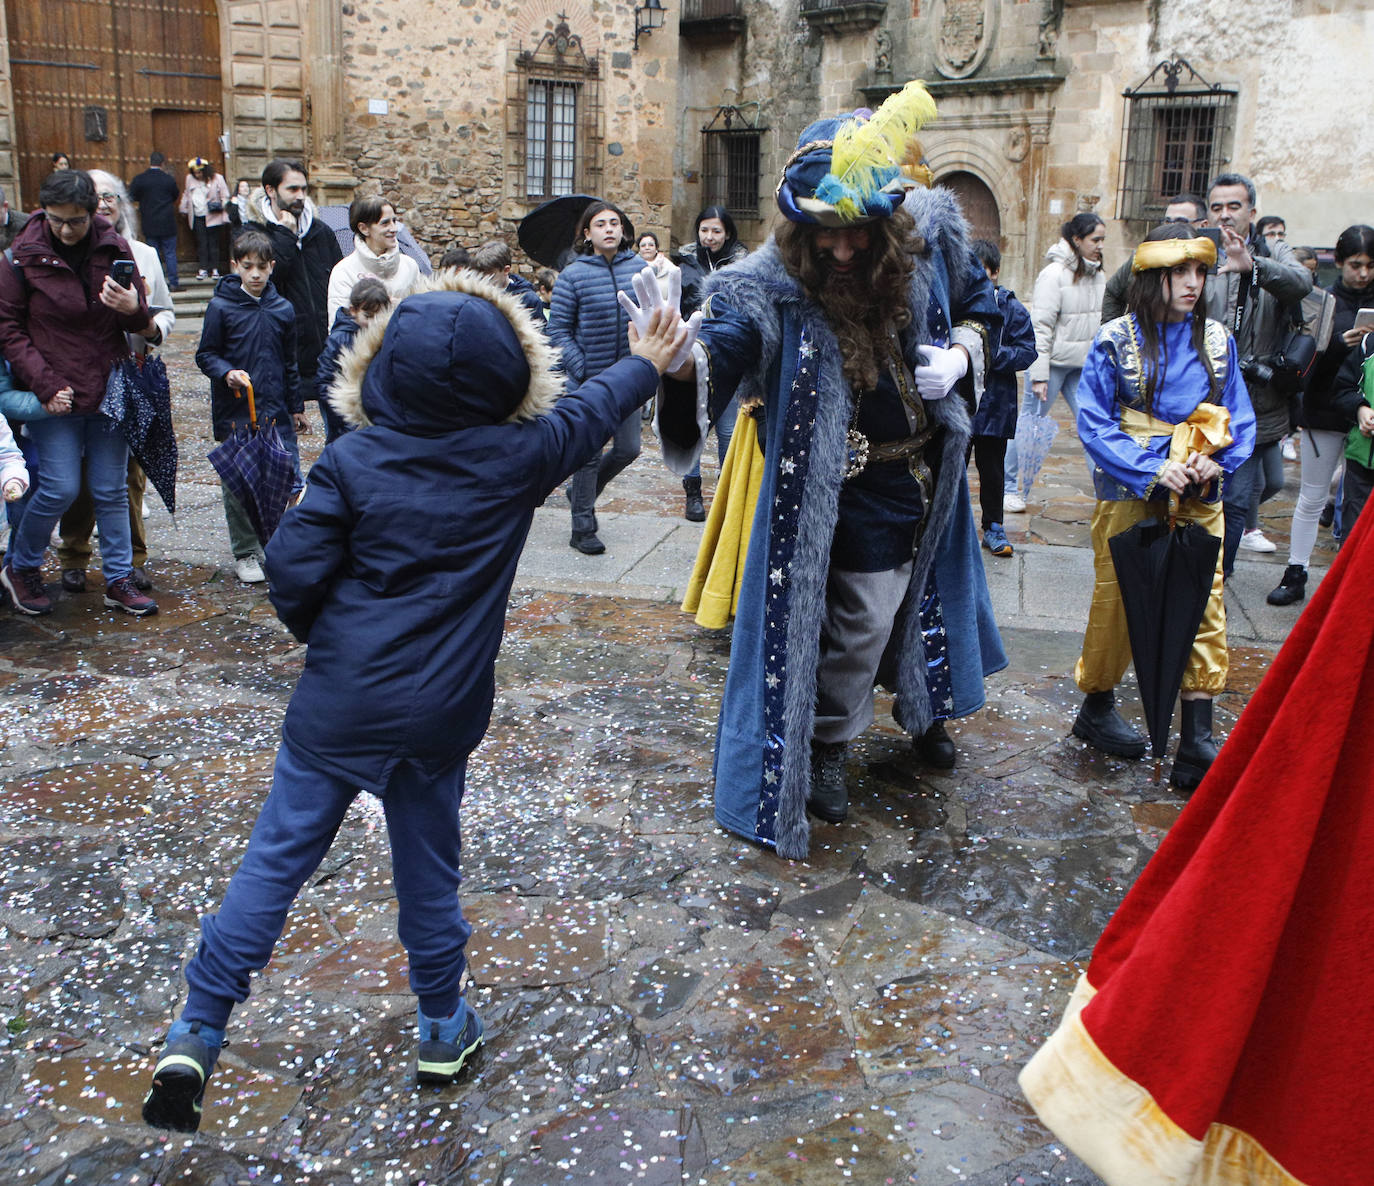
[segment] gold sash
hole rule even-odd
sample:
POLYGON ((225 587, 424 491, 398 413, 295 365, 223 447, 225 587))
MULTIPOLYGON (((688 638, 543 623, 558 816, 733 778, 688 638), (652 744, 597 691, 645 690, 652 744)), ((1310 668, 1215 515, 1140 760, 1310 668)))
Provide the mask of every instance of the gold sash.
POLYGON ((1194 452, 1210 455, 1232 443, 1233 439, 1229 429, 1230 411, 1221 405, 1205 402, 1200 404, 1186 420, 1175 425, 1133 408, 1123 408, 1121 418, 1121 429, 1146 448, 1151 438, 1169 435, 1171 439, 1168 459, 1182 464, 1194 452))

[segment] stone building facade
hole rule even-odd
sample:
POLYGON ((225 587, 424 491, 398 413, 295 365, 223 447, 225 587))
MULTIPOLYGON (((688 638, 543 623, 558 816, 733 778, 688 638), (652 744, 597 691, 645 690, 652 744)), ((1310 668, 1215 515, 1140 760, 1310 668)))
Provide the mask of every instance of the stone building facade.
POLYGON ((1287 216, 1291 241, 1330 246, 1343 225, 1374 220, 1374 171, 1359 150, 1374 131, 1374 112, 1349 97, 1363 94, 1364 48, 1374 42, 1374 0, 1253 0, 1244 10, 1218 0, 681 0, 665 11, 656 0, 334 0, 112 0, 116 9, 199 23, 200 33, 104 60, 82 47, 33 46, 35 17, 78 1, 6 0, 0 32, 0 183, 29 204, 49 149, 73 147, 77 161, 132 176, 179 101, 194 145, 224 136, 219 160, 228 176, 255 176, 273 155, 305 155, 320 198, 338 203, 359 192, 392 196, 419 239, 433 252, 505 232, 547 195, 570 191, 601 193, 623 205, 638 227, 686 239, 697 211, 710 200, 730 205, 746 242, 761 242, 773 219, 772 186, 799 130, 818 113, 875 105, 910 77, 926 79, 941 108, 923 140, 936 179, 958 191, 975 229, 1002 241, 1006 279, 1025 289, 1062 221, 1084 208, 1108 220, 1110 258, 1120 258, 1158 210, 1165 186, 1189 189, 1223 164, 1254 176, 1264 210, 1287 216), (89 108, 138 99, 121 117, 130 128, 147 114, 152 126, 92 140, 89 108), (200 79, 200 100, 158 98, 157 78, 200 79), (82 55, 57 82, 36 80, 34 60, 82 55), (128 84, 112 89, 107 76, 122 70, 128 84))

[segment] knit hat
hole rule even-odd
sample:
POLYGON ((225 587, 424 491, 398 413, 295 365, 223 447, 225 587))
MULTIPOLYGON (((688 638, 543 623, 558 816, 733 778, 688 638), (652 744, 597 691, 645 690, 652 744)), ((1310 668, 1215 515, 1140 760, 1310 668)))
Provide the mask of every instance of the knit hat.
POLYGON ((831 226, 845 226, 890 217, 901 204, 906 192, 919 184, 930 185, 931 173, 922 161, 917 132, 936 115, 935 103, 923 85, 915 80, 887 99, 876 113, 864 109, 815 121, 802 132, 796 149, 786 163, 775 195, 782 214, 790 221, 831 226))

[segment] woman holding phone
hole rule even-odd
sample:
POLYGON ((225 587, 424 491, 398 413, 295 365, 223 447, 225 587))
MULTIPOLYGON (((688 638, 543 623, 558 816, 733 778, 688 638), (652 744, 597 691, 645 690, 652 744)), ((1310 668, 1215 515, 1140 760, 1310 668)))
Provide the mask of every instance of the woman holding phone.
POLYGON ((1329 343, 1316 362, 1300 407, 1299 422, 1305 430, 1300 438, 1301 487, 1291 524, 1289 561, 1280 584, 1266 596, 1269 604, 1283 606, 1304 601, 1308 564, 1333 475, 1344 455, 1344 440, 1354 422, 1336 401, 1337 377, 1350 351, 1358 346, 1366 333, 1374 332, 1374 227, 1358 223, 1345 229, 1337 240, 1334 255, 1340 276, 1330 290, 1336 304, 1329 343))
POLYGON ((80 492, 83 462, 99 525, 106 606, 141 616, 156 612, 156 604, 134 586, 127 489, 128 446, 119 427, 98 411, 113 363, 129 353, 126 332, 156 339, 160 332, 149 312, 142 279, 133 263, 129 244, 108 221, 97 216, 97 188, 87 173, 68 170, 49 175, 39 193, 40 216, 33 216, 12 244, 12 259, 0 259, 0 348, 11 367, 17 386, 33 391, 49 415, 29 422, 27 430, 37 449, 42 474, 14 534, 0 581, 21 614, 47 614, 54 608, 44 589, 41 570, 53 528, 80 492), (113 277, 117 261, 124 261, 131 284, 122 287, 113 277))

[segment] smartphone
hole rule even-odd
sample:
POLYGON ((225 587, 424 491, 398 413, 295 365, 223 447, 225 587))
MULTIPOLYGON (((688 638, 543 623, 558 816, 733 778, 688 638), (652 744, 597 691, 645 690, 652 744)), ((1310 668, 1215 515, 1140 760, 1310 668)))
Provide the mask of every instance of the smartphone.
POLYGON ((1374 308, 1360 308, 1353 323, 1355 327, 1369 326, 1374 327, 1374 308))
POLYGON ((1211 239, 1216 247, 1216 260, 1210 271, 1215 274, 1225 257, 1225 247, 1221 229, 1214 227, 1205 227, 1197 229, 1197 235, 1211 239))
POLYGON ((111 266, 110 275, 114 282, 121 287, 126 288, 131 287, 135 272, 135 264, 133 260, 125 259, 116 259, 111 266))

